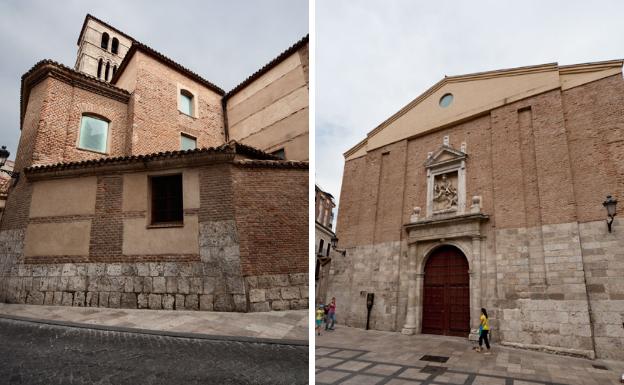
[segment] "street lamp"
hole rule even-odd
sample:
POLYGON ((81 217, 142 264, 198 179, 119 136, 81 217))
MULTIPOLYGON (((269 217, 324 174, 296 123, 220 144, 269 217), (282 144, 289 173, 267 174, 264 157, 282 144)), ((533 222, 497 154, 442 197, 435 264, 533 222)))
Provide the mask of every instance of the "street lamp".
POLYGON ((6 148, 6 146, 1 146, 0 151, 0 171, 7 173, 7 174, 13 178, 18 179, 19 177, 19 172, 17 172, 1 169, 5 164, 10 154, 10 153, 6 148))
POLYGON ((608 217, 607 221, 608 231, 611 232, 612 223, 616 214, 616 210, 617 200, 615 199, 610 195, 608 195, 602 205, 606 208, 608 217))
POLYGON ((346 256, 346 250, 342 250, 337 248, 338 237, 332 237, 331 240, 331 245, 333 249, 337 252, 341 253, 344 256, 346 256))

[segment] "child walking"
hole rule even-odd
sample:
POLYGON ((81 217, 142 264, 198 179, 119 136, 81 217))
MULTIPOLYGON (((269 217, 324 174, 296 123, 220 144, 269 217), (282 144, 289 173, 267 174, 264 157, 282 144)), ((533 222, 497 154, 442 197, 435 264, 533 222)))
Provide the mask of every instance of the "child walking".
POLYGON ((325 315, 324 306, 321 304, 317 307, 315 319, 316 321, 316 327, 317 335, 320 336, 321 334, 321 330, 322 322, 324 318, 325 315))

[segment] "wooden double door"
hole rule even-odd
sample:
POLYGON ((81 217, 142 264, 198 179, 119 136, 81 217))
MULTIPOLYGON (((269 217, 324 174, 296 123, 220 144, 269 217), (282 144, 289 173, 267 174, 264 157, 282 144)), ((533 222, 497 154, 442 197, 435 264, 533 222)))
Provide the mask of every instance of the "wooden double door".
POLYGON ((451 246, 442 246, 433 252, 426 262, 424 276, 423 310, 422 333, 467 337, 470 331, 469 265, 461 250, 451 246))

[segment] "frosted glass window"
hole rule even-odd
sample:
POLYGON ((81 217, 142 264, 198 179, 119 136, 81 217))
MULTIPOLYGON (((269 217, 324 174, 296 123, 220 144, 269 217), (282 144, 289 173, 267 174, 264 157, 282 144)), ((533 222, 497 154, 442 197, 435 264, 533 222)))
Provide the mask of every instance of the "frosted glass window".
POLYGON ((196 144, 196 138, 182 134, 181 137, 181 150, 191 150, 196 149, 197 145, 196 144))
POLYGON ((107 149, 108 122, 104 120, 89 116, 82 116, 79 141, 78 148, 105 153, 107 149))
POLYGON ((193 116, 193 107, 192 109, 193 101, 193 95, 184 90, 182 90, 180 94, 180 111, 190 116, 193 116))
POLYGON ((446 93, 448 94, 443 95, 440 100, 439 103, 440 106, 444 108, 448 107, 453 101, 453 95, 449 93, 446 93))

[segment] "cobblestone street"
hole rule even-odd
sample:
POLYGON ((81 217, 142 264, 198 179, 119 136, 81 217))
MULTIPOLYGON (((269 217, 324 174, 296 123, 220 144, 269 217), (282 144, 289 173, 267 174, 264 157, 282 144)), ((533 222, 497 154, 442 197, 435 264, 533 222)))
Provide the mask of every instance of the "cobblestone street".
POLYGON ((197 338, 185 338, 69 327, 4 319, 0 319, 0 384, 218 384, 308 384, 308 347, 304 345, 289 345, 247 342, 221 341, 197 338))
POLYGON ((406 336, 399 333, 372 331, 338 326, 334 332, 326 332, 316 338, 316 384, 400 385, 456 384, 463 385, 619 385, 619 379, 624 369, 624 363, 620 362, 582 359, 532 351, 515 349, 493 345, 493 353, 489 356, 472 351, 473 345, 464 338, 427 335, 406 336))

